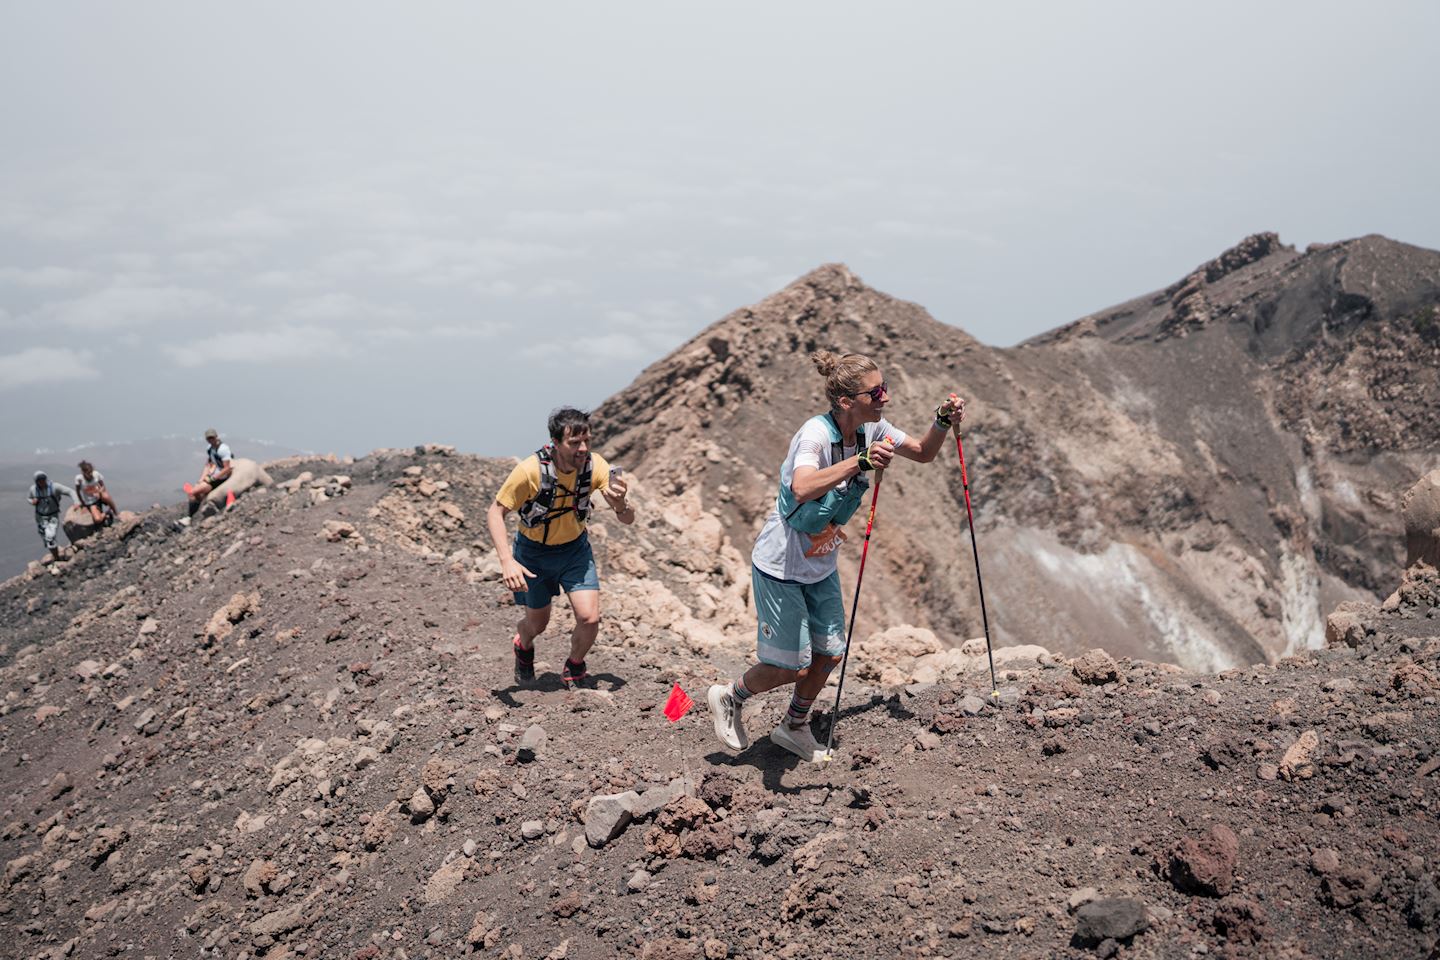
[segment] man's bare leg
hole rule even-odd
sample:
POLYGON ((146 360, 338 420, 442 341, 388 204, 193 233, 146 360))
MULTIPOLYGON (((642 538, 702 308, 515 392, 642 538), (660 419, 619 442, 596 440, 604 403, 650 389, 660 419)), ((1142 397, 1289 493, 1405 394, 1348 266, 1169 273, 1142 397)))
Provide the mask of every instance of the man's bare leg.
POLYGON ((515 660, 515 679, 517 683, 528 683, 534 681, 534 640, 545 630, 550 618, 551 604, 543 608, 535 609, 526 607, 512 642, 515 660))
POLYGON ((537 609, 525 608, 523 616, 518 625, 514 640, 517 645, 526 650, 534 650, 534 640, 547 628, 550 619, 552 606, 537 609))
POLYGON ((586 590, 569 593, 569 597, 576 621, 572 635, 569 659, 576 663, 582 663, 597 639, 600 622, 599 590, 586 590))

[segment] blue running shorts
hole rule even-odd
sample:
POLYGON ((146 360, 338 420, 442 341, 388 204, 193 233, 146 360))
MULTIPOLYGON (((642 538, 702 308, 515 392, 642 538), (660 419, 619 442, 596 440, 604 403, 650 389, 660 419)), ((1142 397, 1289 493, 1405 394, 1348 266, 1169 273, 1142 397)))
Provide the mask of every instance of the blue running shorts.
POLYGON ((758 657, 762 663, 784 669, 798 670, 809 664, 813 653, 840 657, 845 647, 845 621, 838 572, 834 572, 817 583, 809 584, 774 578, 752 566, 752 592, 757 614, 757 635, 758 657))
POLYGON ((562 590, 567 593, 599 589, 598 574, 587 535, 583 534, 575 540, 559 545, 542 545, 518 535, 513 548, 515 559, 536 576, 527 578, 527 590, 514 592, 515 603, 533 609, 545 609, 562 590))

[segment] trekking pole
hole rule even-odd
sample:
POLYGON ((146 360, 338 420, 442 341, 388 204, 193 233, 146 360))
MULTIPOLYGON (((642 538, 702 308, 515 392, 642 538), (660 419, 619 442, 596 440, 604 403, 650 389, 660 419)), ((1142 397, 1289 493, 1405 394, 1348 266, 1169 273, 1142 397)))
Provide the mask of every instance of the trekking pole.
POLYGON ((954 429, 957 446, 957 452, 962 473, 962 485, 967 512, 967 518, 975 564, 986 646, 992 685, 992 698, 998 699, 998 685, 996 681, 992 646, 984 597, 979 558, 965 462, 959 427, 957 422, 954 429))
POLYGON ((820 762, 829 764, 833 759, 833 746, 835 730, 838 724, 840 704, 848 658, 848 653, 854 630, 860 592, 876 509, 883 471, 877 472, 871 500, 855 593, 852 602, 852 607, 835 700, 826 746, 820 762))

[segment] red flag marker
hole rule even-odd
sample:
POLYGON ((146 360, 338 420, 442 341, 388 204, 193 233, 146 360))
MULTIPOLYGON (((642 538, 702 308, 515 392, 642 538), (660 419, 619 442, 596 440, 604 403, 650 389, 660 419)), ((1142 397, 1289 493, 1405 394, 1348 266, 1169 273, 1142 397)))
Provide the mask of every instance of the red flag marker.
POLYGON ((693 705, 693 701, 677 682, 673 686, 669 696, 663 709, 664 714, 672 723, 677 721, 687 713, 693 705))
POLYGON ((233 489, 228 491, 227 490, 226 509, 228 509, 234 505, 236 498, 233 489))

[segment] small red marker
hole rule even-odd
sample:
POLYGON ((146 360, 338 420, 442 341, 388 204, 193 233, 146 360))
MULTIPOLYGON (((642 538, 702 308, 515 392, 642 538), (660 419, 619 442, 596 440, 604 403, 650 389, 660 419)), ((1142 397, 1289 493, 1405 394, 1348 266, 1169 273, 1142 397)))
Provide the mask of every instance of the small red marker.
POLYGON ((668 720, 673 723, 677 721, 687 713, 693 705, 693 701, 677 682, 673 686, 669 696, 664 706, 663 711, 668 720))

